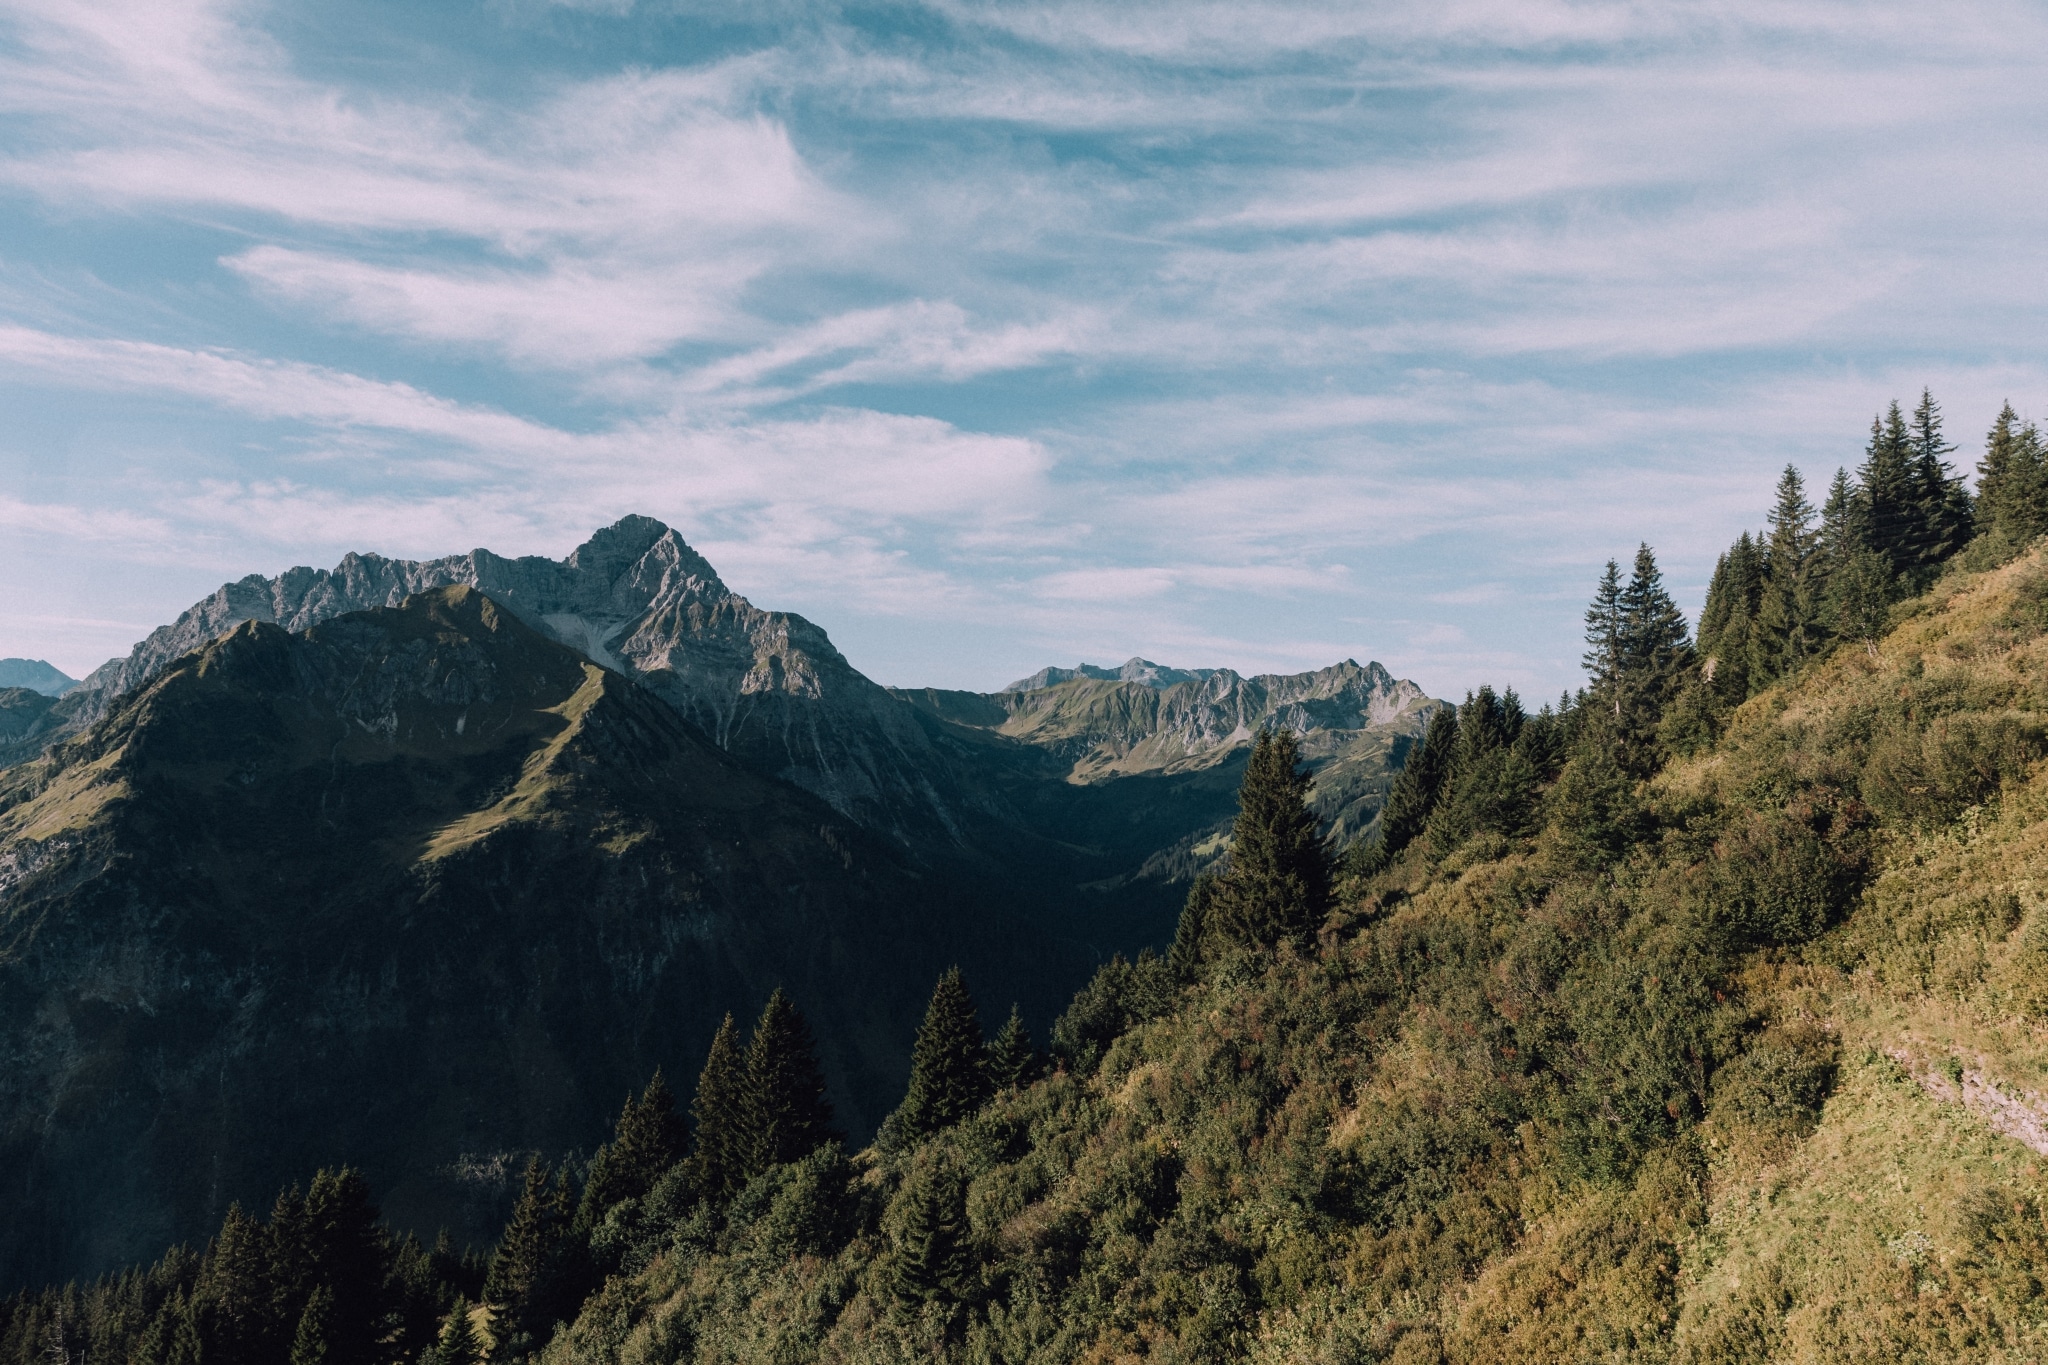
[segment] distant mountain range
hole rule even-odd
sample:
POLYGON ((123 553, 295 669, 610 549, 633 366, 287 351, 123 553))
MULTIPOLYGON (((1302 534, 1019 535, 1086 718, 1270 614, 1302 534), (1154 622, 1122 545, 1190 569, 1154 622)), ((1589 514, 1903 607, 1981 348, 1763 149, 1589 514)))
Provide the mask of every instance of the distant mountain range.
POLYGON ((598 1141, 622 1094, 659 1065, 690 1075, 723 1012, 750 1014, 782 984, 816 1020, 841 1121, 862 1136, 899 1095, 916 1018, 938 970, 960 961, 993 1009, 1018 999, 1038 1030, 1104 954, 1164 942, 1191 874, 1220 854, 1248 741, 1266 723, 1296 728, 1317 771, 1316 800, 1345 838, 1368 827, 1390 774, 1436 704, 1375 664, 1248 679, 1226 670, 1053 669, 1001 693, 884 689, 854 670, 815 624, 741 599, 667 526, 636 516, 598 533, 564 561, 474 553, 419 563, 352 554, 337 567, 229 583, 59 698, 18 688, 0 696, 0 1158, 19 1177, 0 1188, 0 1281, 89 1274, 215 1226, 228 1199, 259 1200, 324 1160, 362 1165, 394 1218, 420 1230, 494 1231, 504 1174, 525 1150, 560 1154, 598 1141))
POLYGON ((60 696, 77 685, 77 680, 71 678, 45 661, 19 658, 0 659, 0 690, 25 689, 49 696, 60 696))

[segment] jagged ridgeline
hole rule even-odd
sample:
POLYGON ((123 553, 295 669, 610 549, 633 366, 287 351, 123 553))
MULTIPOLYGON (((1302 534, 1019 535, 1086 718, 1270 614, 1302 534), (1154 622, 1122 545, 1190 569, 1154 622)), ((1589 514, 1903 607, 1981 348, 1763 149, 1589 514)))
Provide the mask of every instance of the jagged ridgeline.
MULTIPOLYGON (((828 1136, 806 1155, 761 1143, 770 1110, 819 1123, 788 1001, 707 1045, 687 1134, 664 1083, 637 1091, 596 1160, 534 1168, 488 1265, 380 1236, 355 1284, 377 1283, 375 1348, 338 1326, 343 1281, 304 1271, 244 1277, 249 1220, 130 1277, 16 1298, 5 1309, 7 1365, 60 1353, 211 1361, 247 1301, 275 1359, 537 1359, 559 1365, 748 1360, 1654 1362, 2039 1360, 2048 1344, 2048 709, 2048 543, 2011 539, 1979 501, 1968 540, 1865 630, 1821 620, 1812 652, 1738 705, 1719 694, 1646 549, 1602 579, 1587 620, 1589 685, 1544 714, 1487 689, 1429 725, 1370 844, 1340 859, 1326 841, 1291 731, 1259 738, 1244 764, 1227 856, 1188 896, 1171 953, 1105 965, 1057 1020, 1041 1057, 1015 1018, 990 1038, 967 971, 937 977, 877 1141, 852 1155, 828 1136)), ((311 1196, 289 1195, 262 1235, 292 1248, 311 1196)))

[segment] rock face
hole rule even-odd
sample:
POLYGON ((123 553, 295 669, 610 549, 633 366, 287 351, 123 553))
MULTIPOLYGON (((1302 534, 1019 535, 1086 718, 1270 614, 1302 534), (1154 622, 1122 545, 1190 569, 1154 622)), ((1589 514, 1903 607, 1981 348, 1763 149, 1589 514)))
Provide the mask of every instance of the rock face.
MULTIPOLYGON (((297 634, 267 620, 245 620, 115 699, 87 731, 0 775, 0 1170, 0 1283, 94 1273, 205 1234, 233 1198, 258 1205, 323 1162, 362 1166, 400 1224, 487 1240, 502 1211, 492 1173, 516 1172, 528 1150, 558 1156, 600 1140, 624 1095, 660 1065, 686 1087, 722 1014, 750 1016, 779 984, 811 1015, 842 1124, 863 1134, 899 1094, 914 1030, 934 977, 955 960, 1046 1019, 1092 960, 1044 930, 973 903, 816 797, 743 764, 646 688, 537 632, 493 598, 459 585, 411 596, 403 606, 333 616, 297 634)), ((615 658, 657 629, 630 608, 647 586, 742 617, 691 561, 647 543, 607 562, 612 589, 576 601, 615 658)), ((289 596, 240 593, 242 607, 327 606, 414 571, 365 562, 289 596)))
POLYGON ((0 659, 0 691, 17 688, 30 690, 52 697, 60 696, 77 685, 76 681, 44 661, 18 658, 0 659))

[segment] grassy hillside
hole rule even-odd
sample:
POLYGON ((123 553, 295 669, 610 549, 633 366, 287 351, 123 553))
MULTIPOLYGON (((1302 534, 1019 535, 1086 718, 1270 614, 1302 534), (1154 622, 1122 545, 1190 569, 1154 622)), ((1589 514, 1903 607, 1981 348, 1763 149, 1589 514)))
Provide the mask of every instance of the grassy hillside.
POLYGON ((1606 855, 1587 840, 1587 782, 1568 764, 1526 837, 1483 834, 1444 854, 1422 842, 1378 877, 1349 883, 1312 950, 1222 956, 1179 983, 1148 962, 1106 986, 1138 1020, 1049 1079, 997 1098, 977 1118, 913 1146, 861 1154, 844 1177, 792 1168, 765 1176, 722 1217, 644 1221, 622 1269, 546 1351, 555 1364, 773 1359, 1436 1361, 2034 1360, 2048 1349, 2048 1030, 2048 770, 2048 558, 2039 550, 1993 573, 1954 576, 1894 612, 1895 627, 1870 651, 1855 644, 1739 708, 1716 743, 1600 805, 1600 818, 1629 834, 1606 855))

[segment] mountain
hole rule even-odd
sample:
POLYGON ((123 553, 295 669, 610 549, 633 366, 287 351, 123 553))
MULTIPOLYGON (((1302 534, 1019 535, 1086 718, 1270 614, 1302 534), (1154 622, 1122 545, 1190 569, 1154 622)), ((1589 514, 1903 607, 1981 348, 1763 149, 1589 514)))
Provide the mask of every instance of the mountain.
POLYGON ((1050 760, 1067 788, 1066 808, 1044 814, 1060 829, 1101 822, 1108 805, 1165 803, 1175 808, 1173 845, 1126 852, 1154 872, 1171 865, 1184 877, 1200 858, 1191 851, 1214 839, 1231 817, 1238 777, 1256 731, 1269 725, 1298 734, 1304 758, 1316 775, 1313 803, 1340 845, 1361 836, 1376 816, 1389 779, 1440 706, 1412 682, 1395 679, 1382 665, 1348 661, 1308 673, 1245 677, 1229 669, 1174 670, 1135 657, 1119 670, 1047 668, 1000 693, 896 689, 895 696, 950 724, 1027 745, 1050 760))
POLYGON ((1010 684, 1003 690, 1010 692, 1034 691, 1077 679, 1134 682, 1153 687, 1165 687, 1178 683, 1203 679, 1216 670, 1184 670, 1171 668, 1135 656, 1115 670, 1083 663, 1072 669, 1050 665, 1027 678, 1010 684))
POLYGON ((755 768, 814 792, 843 814, 919 848, 961 843, 968 825, 1011 816, 974 783, 962 781, 923 723, 848 663, 819 627, 797 615, 760 610, 725 587, 713 568, 671 529, 648 517, 630 516, 598 532, 561 562, 533 556, 510 560, 484 549, 429 561, 392 560, 373 554, 350 554, 333 570, 292 569, 272 579, 254 575, 224 586, 82 681, 76 723, 87 723, 171 660, 249 619, 299 631, 345 612, 399 604, 414 593, 457 584, 473 587, 509 609, 531 628, 645 685, 718 743, 755 768))
POLYGON ((414 593, 394 608, 236 624, 117 695, 100 688, 102 718, 37 759, 0 772, 0 1169, 0 1278, 88 1273, 203 1237, 232 1199, 255 1205, 320 1163, 355 1163, 404 1225, 488 1240, 523 1153, 590 1149, 624 1094, 661 1066, 691 1077, 725 1011, 749 1018, 779 984, 811 1015, 842 1123, 868 1132, 899 1089, 927 984, 953 961, 1046 1017, 1093 956, 938 879, 818 797, 740 762, 653 690, 532 629, 495 598, 459 585, 414 593))
POLYGON ((0 659, 0 690, 15 689, 28 689, 53 697, 60 696, 77 685, 76 681, 44 661, 18 658, 0 659))
POLYGON ((1387 782, 1431 708, 1414 684, 1396 683, 1377 665, 1246 679, 1228 670, 1176 670, 1135 658, 1119 669, 1041 670, 1049 685, 984 694, 882 688, 852 667, 820 627, 798 615, 762 610, 724 586, 713 567, 668 526, 632 515, 596 533, 563 560, 503 557, 484 549, 424 562, 352 553, 331 571, 302 568, 230 582, 98 670, 12 742, 0 733, 0 764, 83 729, 172 660, 251 619, 299 631, 345 612, 399 604, 412 594, 459 583, 482 591, 536 631, 638 681, 752 770, 805 788, 933 874, 973 888, 969 896, 1012 911, 1059 915, 1104 953, 1164 941, 1193 871, 1216 853, 1251 730, 1268 721, 1300 728, 1320 782, 1318 801, 1345 840, 1369 826, 1387 782))

